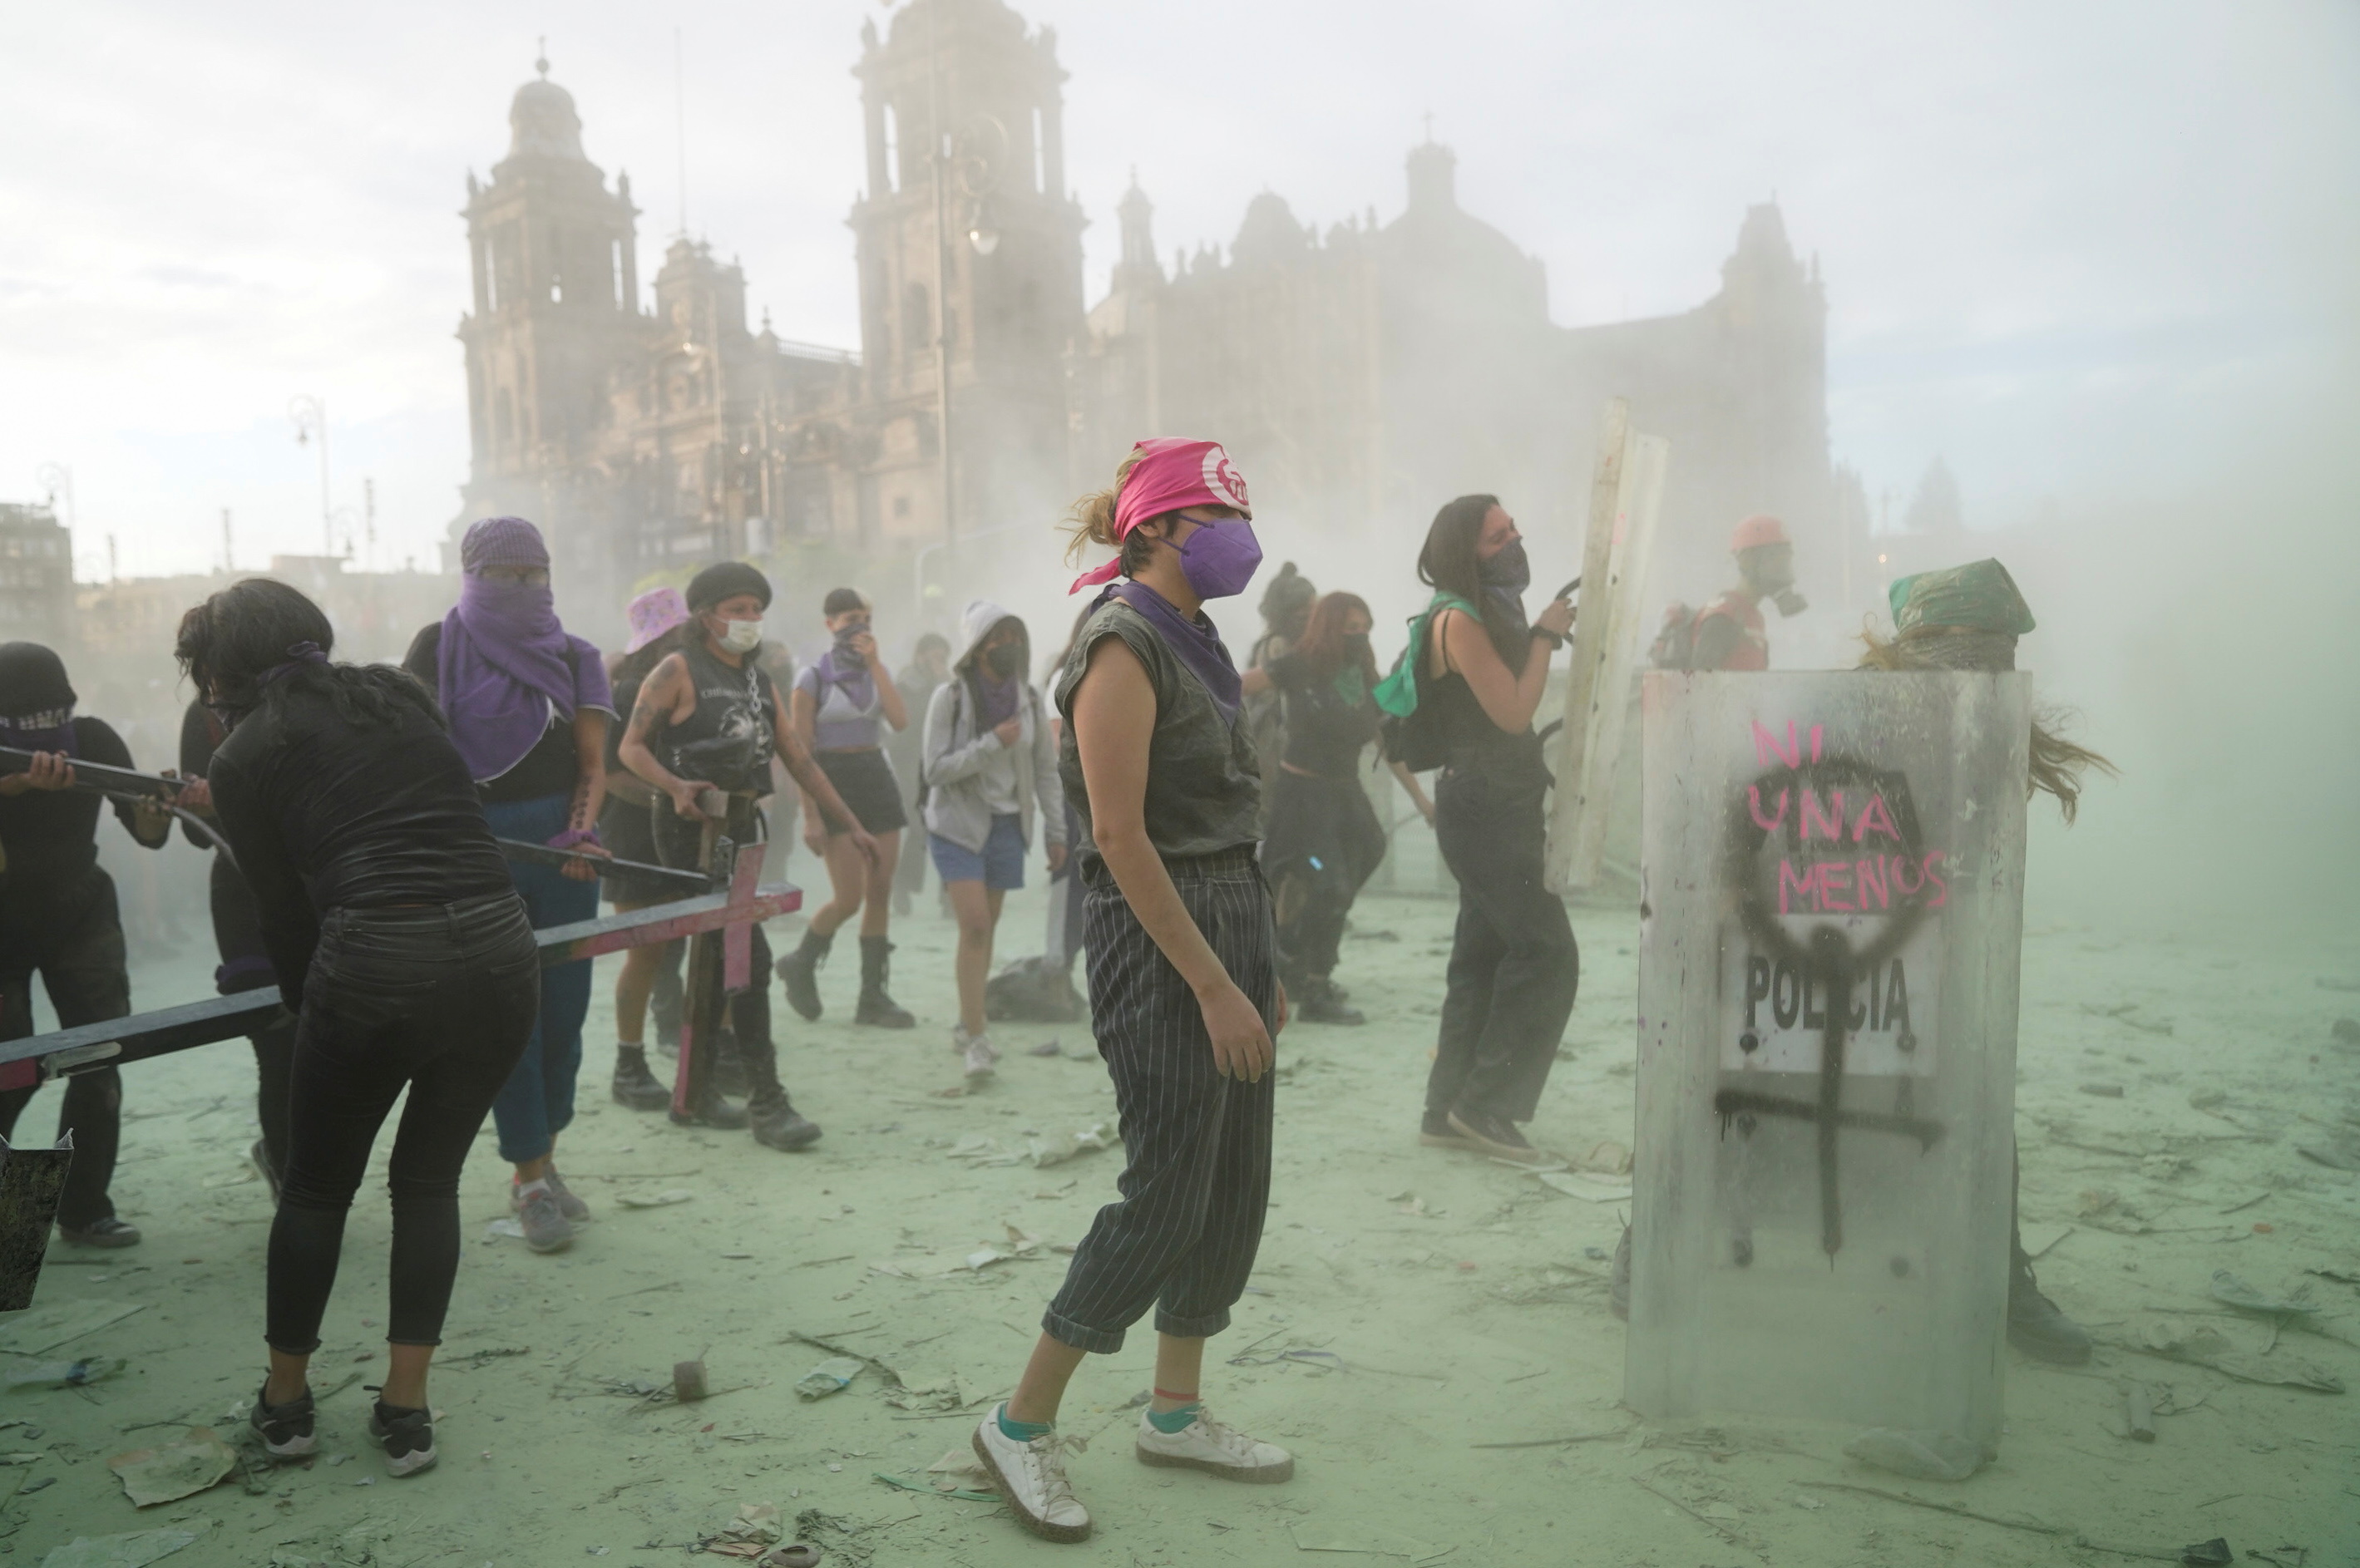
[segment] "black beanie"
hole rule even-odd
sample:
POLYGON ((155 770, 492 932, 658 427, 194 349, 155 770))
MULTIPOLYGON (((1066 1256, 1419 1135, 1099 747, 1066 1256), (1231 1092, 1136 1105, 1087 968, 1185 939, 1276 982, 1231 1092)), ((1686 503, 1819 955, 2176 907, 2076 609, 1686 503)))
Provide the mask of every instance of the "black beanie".
POLYGON ((0 715, 19 716, 69 707, 75 703, 78 696, 69 682, 62 660, 52 649, 38 643, 21 641, 0 644, 0 715))
POLYGON ((772 591, 767 577, 752 565, 738 561, 725 561, 709 566, 697 573, 685 591, 685 604, 692 613, 709 608, 726 599, 748 593, 758 597, 766 611, 772 600, 772 591))

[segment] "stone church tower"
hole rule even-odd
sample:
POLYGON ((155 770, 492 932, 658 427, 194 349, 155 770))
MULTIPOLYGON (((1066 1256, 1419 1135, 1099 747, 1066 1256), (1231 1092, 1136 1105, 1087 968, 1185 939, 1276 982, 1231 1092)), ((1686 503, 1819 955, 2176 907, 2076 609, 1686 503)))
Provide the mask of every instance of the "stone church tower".
POLYGON ((880 529, 886 536, 955 538, 1054 514, 1066 501, 1065 355, 1083 332, 1081 209, 1065 186, 1061 69, 1053 29, 1032 30, 1000 0, 914 0, 896 12, 885 38, 867 23, 858 65, 866 126, 868 190, 849 218, 857 237, 865 376, 880 529), (947 391, 947 461, 942 411, 947 391))
POLYGON ((639 309, 634 209, 627 174, 609 191, 602 171, 586 158, 573 95, 547 79, 548 61, 540 60, 537 77, 516 91, 509 113, 511 145, 486 186, 470 175, 465 216, 472 260, 473 310, 459 325, 468 380, 473 460, 464 495, 466 517, 512 512, 542 523, 562 571, 581 572, 573 587, 607 586, 615 564, 586 471, 607 418, 607 384, 613 371, 634 356, 645 324, 639 309))

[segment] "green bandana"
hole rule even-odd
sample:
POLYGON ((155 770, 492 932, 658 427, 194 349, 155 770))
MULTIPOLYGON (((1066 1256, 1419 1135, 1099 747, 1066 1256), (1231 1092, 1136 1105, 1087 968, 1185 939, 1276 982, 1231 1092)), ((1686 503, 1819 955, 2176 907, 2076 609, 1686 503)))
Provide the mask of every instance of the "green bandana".
POLYGON ((1988 559, 1958 566, 1905 576, 1892 583, 1889 596, 1896 631, 1907 632, 1918 626, 1952 626, 2019 637, 2034 631, 2037 622, 2006 569, 1997 559, 1988 559))

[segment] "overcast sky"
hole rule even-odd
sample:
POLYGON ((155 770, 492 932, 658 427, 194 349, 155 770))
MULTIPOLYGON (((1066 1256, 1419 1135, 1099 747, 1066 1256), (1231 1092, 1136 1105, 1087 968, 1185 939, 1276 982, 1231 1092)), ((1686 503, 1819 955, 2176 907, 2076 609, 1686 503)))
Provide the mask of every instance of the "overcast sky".
MULTIPOLYGON (((1976 524, 2019 523, 2052 496, 2065 514, 2197 481, 2239 447, 2348 409, 2360 267, 2360 6, 2320 4, 1605 4, 1029 0, 1027 19, 1056 26, 1067 71, 1068 179, 1086 207, 1091 299, 1101 293, 1130 167, 1153 197, 1160 249, 1229 240, 1249 198, 1267 187, 1322 226, 1371 206, 1390 220, 1425 113, 1459 158, 1460 201, 1546 262, 1555 319, 1568 325, 1685 310, 1711 294, 1746 204, 1776 195, 1797 248, 1819 255, 1828 285, 1833 451, 1901 506, 1930 457, 1947 454, 1976 524)), ((125 574, 203 569, 220 561, 220 509, 234 510, 239 564, 320 546, 318 473, 286 417, 297 393, 327 399, 336 506, 359 509, 364 475, 376 481, 381 566, 425 560, 455 510, 468 451, 457 321, 469 298, 464 181, 504 155, 507 105, 545 32, 553 78, 574 93, 593 160, 631 173, 644 216, 639 271, 650 278, 680 211, 672 64, 674 27, 684 37, 688 225, 741 261, 782 336, 857 345, 851 237, 843 222, 863 176, 854 62, 864 0, 544 5, 418 0, 396 8, 222 3, 202 7, 84 0, 13 8, 0 29, 0 96, 9 126, 0 186, 0 499, 37 498, 41 464, 71 466, 85 573, 103 572, 112 532, 125 574)))

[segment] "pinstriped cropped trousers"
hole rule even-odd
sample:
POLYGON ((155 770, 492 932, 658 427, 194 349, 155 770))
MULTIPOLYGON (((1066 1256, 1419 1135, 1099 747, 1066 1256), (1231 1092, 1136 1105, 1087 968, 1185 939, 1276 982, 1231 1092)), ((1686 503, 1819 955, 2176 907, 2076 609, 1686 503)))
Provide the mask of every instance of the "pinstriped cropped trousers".
MULTIPOLYGON (((1219 1075, 1195 994, 1135 917, 1111 878, 1099 869, 1086 890, 1085 939, 1095 1037, 1114 1082, 1127 1163, 1118 1185, 1121 1200, 1101 1209, 1074 1254, 1065 1281, 1043 1315, 1043 1331, 1068 1345, 1100 1355, 1120 1350, 1127 1329, 1154 1305, 1157 1332, 1185 1338, 1222 1332, 1251 1275, 1263 1225, 1270 1181, 1274 1073, 1251 1084, 1219 1075)), ((1231 976, 1270 1025, 1275 1023, 1274 922, 1267 887, 1249 846, 1167 864, 1183 903, 1231 976)))

